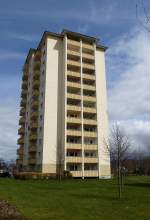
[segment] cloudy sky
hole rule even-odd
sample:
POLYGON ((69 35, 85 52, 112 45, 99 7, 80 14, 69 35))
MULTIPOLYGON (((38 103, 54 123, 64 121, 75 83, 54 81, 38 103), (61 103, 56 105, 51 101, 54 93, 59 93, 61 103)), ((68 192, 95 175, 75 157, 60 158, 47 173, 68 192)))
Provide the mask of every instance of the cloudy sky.
MULTIPOLYGON (((109 49, 106 54, 107 86, 108 90, 108 104, 110 124, 117 120, 132 137, 133 143, 137 148, 141 147, 145 150, 147 145, 150 145, 150 65, 150 33, 143 28, 142 24, 148 25, 141 6, 141 0, 114 0, 78 0, 74 1, 68 0, 28 0, 24 1, 16 0, 0 0, 0 80, 1 84, 0 89, 0 157, 7 159, 16 159, 16 148, 18 121, 19 113, 20 91, 21 69, 27 53, 30 47, 36 47, 41 37, 43 31, 47 30, 55 32, 59 32, 64 28, 90 35, 95 36, 100 38, 101 42, 109 47, 109 49), (136 3, 138 3, 138 20, 136 17, 136 3)), ((147 0, 144 1, 147 12, 150 14, 150 2, 147 0)))

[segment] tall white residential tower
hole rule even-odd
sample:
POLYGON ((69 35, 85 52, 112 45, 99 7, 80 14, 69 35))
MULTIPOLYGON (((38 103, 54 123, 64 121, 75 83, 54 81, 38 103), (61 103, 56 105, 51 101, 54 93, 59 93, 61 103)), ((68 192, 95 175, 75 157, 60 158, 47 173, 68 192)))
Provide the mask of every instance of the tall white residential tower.
POLYGON ((18 156, 17 163, 21 170, 29 172, 37 172, 55 174, 58 172, 58 167, 71 172, 73 177, 97 177, 101 178, 106 177, 110 177, 110 160, 109 155, 106 151, 105 142, 108 136, 107 100, 106 91, 105 66, 105 52, 106 48, 98 43, 98 39, 93 37, 88 36, 66 30, 64 30, 59 34, 48 32, 44 32, 43 36, 37 48, 38 49, 30 49, 23 68, 20 116, 19 123, 20 127, 18 131, 20 137, 18 140, 19 148, 17 151, 18 156))

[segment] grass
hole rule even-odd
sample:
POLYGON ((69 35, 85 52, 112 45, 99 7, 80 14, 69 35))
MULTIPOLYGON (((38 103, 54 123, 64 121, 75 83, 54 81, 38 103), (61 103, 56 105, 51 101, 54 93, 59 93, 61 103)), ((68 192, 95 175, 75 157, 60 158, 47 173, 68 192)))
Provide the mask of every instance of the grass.
POLYGON ((117 188, 115 180, 64 180, 60 182, 53 180, 30 180, 24 181, 9 179, 0 179, 0 199, 5 199, 13 204, 30 220, 104 220, 131 220, 150 220, 150 177, 143 176, 141 177, 126 177, 126 184, 123 190, 123 197, 120 201, 117 197, 117 188))

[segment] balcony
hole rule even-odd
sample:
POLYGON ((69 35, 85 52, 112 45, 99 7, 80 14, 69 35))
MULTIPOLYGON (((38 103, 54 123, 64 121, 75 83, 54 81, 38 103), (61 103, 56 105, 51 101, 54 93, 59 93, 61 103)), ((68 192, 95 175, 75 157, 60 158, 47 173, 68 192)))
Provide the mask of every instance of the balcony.
POLYGON ((17 159, 16 162, 17 165, 23 165, 23 159, 17 159))
POLYGON ((67 93, 67 98, 79 100, 81 100, 81 95, 77 94, 67 93))
POLYGON ((81 118, 69 117, 67 117, 67 122, 70 123, 74 123, 81 124, 81 118))
POLYGON ((34 111, 32 112, 30 117, 32 118, 30 119, 36 119, 38 116, 38 112, 34 111))
POLYGON ((20 112, 20 116, 25 116, 25 112, 26 112, 25 108, 21 108, 20 112))
POLYGON ((82 177, 82 171, 70 171, 70 172, 72 175, 72 177, 82 177))
POLYGON ((37 129, 38 127, 38 122, 31 122, 30 127, 32 129, 37 129))
POLYGON ((87 74, 83 73, 82 76, 83 79, 95 80, 95 75, 91 74, 87 74))
POLYGON ((67 86, 70 87, 77 88, 81 88, 81 84, 79 83, 67 81, 67 86))
POLYGON ((28 72, 24 72, 22 78, 23 81, 27 81, 28 79, 28 72))
POLYGON ((23 98, 20 104, 21 107, 26 107, 27 101, 24 99, 23 98))
POLYGON ((23 135, 25 133, 25 129, 26 128, 23 127, 19 128, 18 133, 18 134, 23 135))
POLYGON ((89 171, 85 170, 84 172, 84 176, 87 177, 98 177, 98 170, 87 170, 89 171))
POLYGON ((97 150, 98 148, 99 147, 95 144, 84 144, 84 150, 97 150))
POLYGON ((79 61, 67 60, 67 64, 73 66, 80 67, 81 65, 81 63, 79 61))
POLYGON ((83 95, 83 101, 96 102, 96 97, 94 96, 89 96, 83 95))
POLYGON ((17 143, 20 145, 24 144, 24 138, 22 137, 18 139, 17 143))
POLYGON ((27 81, 23 81, 22 84, 22 89, 27 89, 28 87, 28 82, 27 81))
POLYGON ((21 95, 22 98, 26 98, 27 96, 27 92, 28 94, 27 90, 22 90, 21 95))
POLYGON ((19 147, 21 148, 17 149, 17 154, 19 155, 23 155, 24 149, 23 147, 19 147))
POLYGON ((67 143, 67 149, 70 150, 70 149, 73 150, 71 149, 77 150, 81 150, 82 149, 82 145, 79 143, 67 143))
POLYGON ((84 157, 84 163, 98 163, 98 158, 96 157, 84 157))
POLYGON ((82 43, 82 48, 83 48, 94 51, 94 46, 87 43, 82 43))
POLYGON ((32 98, 33 97, 37 98, 39 96, 39 92, 36 88, 36 90, 33 90, 32 94, 32 98))
POLYGON ((34 60, 36 61, 40 61, 41 59, 41 52, 39 51, 38 50, 35 54, 34 60))
POLYGON ((97 137, 97 132, 91 131, 84 131, 84 137, 97 137))
POLYGON ((78 130, 67 130, 67 135, 72 136, 82 136, 82 132, 78 130))
POLYGON ((30 146, 32 147, 29 147, 28 151, 31 153, 37 152, 36 151, 36 147, 34 146, 30 146))
POLYGON ((68 110, 73 111, 80 112, 81 111, 81 107, 80 106, 72 105, 67 104, 67 110, 70 111, 68 110))
POLYGON ((39 88, 40 84, 40 80, 33 80, 33 84, 32 85, 33 89, 35 89, 39 88))
POLYGON ((19 125, 24 125, 25 123, 25 118, 23 117, 22 116, 19 120, 19 125))
POLYGON ((95 70, 95 68, 94 64, 82 63, 82 67, 85 69, 95 70))
POLYGON ((36 163, 36 158, 34 156, 33 158, 30 158, 28 159, 28 163, 31 165, 35 165, 36 163))
POLYGON ((80 77, 80 72, 70 71, 68 69, 67 74, 68 76, 79 77, 80 77))
POLYGON ((33 79, 39 79, 40 75, 40 71, 36 70, 38 71, 34 71, 33 75, 33 79))
POLYGON ((33 100, 31 104, 32 109, 33 108, 36 108, 37 109, 39 105, 39 103, 40 102, 36 101, 33 100))
POLYGON ((88 113, 96 113, 96 108, 92 107, 83 107, 83 112, 88 113))
POLYGON ((80 47, 80 42, 78 41, 76 41, 68 39, 67 40, 68 45, 72 45, 75 46, 80 47))
POLYGON ((33 141, 37 140, 37 136, 38 138, 37 134, 32 134, 34 135, 30 135, 29 139, 31 140, 29 141, 33 141))
POLYGON ((80 52, 69 49, 68 51, 67 49, 67 55, 76 56, 80 57, 80 52))
POLYGON ((34 71, 40 70, 41 63, 39 62, 41 61, 36 61, 35 59, 34 64, 34 71))
POLYGON ((78 157, 73 156, 75 157, 67 156, 66 159, 67 163, 82 163, 82 157, 78 156, 78 157))
POLYGON ((84 119, 83 122, 85 125, 97 125, 97 120, 88 119, 84 119))
POLYGON ((83 89, 87 90, 94 91, 96 90, 95 86, 86 84, 83 84, 83 89))
POLYGON ((95 59, 94 55, 86 53, 83 52, 82 54, 82 58, 89 59, 90 60, 94 60, 95 59))

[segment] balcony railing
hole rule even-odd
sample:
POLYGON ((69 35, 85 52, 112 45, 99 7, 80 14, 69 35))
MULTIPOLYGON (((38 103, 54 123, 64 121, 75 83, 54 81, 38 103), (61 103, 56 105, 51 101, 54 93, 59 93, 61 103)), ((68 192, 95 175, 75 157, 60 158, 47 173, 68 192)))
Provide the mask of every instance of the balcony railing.
POLYGON ((31 119, 37 118, 38 116, 38 112, 34 111, 32 112, 31 113, 31 119))
POLYGON ((98 177, 98 170, 87 170, 89 171, 85 170, 84 172, 84 176, 87 177, 98 177))
POLYGON ((32 141, 33 140, 37 140, 37 136, 38 138, 37 134, 33 134, 35 135, 30 135, 29 139, 32 141))
POLYGON ((67 42, 69 44, 75 46, 80 47, 80 42, 68 39, 67 42))
POLYGON ((35 89, 37 90, 33 90, 32 95, 32 97, 38 97, 39 95, 39 90, 35 89))
POLYGON ((24 137, 23 139, 22 137, 18 139, 17 143, 20 145, 24 144, 24 137))
POLYGON ((27 96, 27 90, 22 90, 21 95, 22 98, 26 98, 27 96))
POLYGON ((33 87, 33 89, 39 88, 40 84, 40 80, 34 80, 32 85, 33 87))
POLYGON ((82 43, 82 48, 83 48, 94 51, 94 46, 86 43, 82 43))
POLYGON ((23 81, 22 84, 22 89, 27 89, 28 85, 28 82, 27 81, 23 81))
POLYGON ((35 129, 38 128, 38 122, 31 122, 30 127, 31 129, 35 129))
POLYGON ((19 155, 23 155, 24 151, 23 147, 19 147, 21 148, 17 149, 17 154, 19 155))
POLYGON ((95 68, 94 64, 90 64, 84 63, 82 65, 83 68, 88 69, 94 70, 95 68))
POLYGON ((70 171, 70 172, 72 175, 72 177, 82 177, 82 171, 70 171))
POLYGON ((24 116, 26 111, 25 108, 21 108, 20 112, 20 116, 24 116))
POLYGON ((85 101, 96 102, 96 97, 95 96, 91 96, 83 95, 83 100, 85 101))
POLYGON ((34 108, 38 108, 39 104, 39 102, 37 101, 32 101, 31 105, 33 109, 34 108))
POLYGON ((82 148, 82 147, 81 143, 67 143, 67 149, 74 149, 81 150, 82 148))
POLYGON ((96 89, 94 85, 91 85, 83 84, 83 89, 93 91, 97 90, 96 89))
POLYGON ((86 113, 96 113, 96 108, 92 107, 83 107, 83 111, 86 113))
POLYGON ((88 119, 84 119, 83 122, 84 124, 89 125, 97 125, 97 121, 96 120, 88 119))
POLYGON ((84 157, 84 163, 98 163, 98 158, 96 157, 84 157))
POLYGON ((19 125, 24 125, 25 123, 25 118, 21 117, 19 120, 19 125))
POLYGON ((22 136, 25 132, 25 129, 26 128, 22 127, 18 129, 18 134, 22 134, 22 136))
POLYGON ((79 157, 75 157, 67 156, 66 159, 67 163, 82 163, 82 157, 78 156, 79 157))
POLYGON ((94 60, 95 56, 94 58, 94 55, 85 53, 83 51, 82 56, 82 58, 93 60, 94 60))
POLYGON ((70 65, 80 67, 81 65, 82 64, 78 61, 67 60, 67 64, 70 65))
POLYGON ((36 152, 36 147, 34 146, 30 146, 32 147, 29 147, 28 151, 32 153, 32 152, 36 152))
POLYGON ((80 72, 70 71, 68 69, 67 74, 68 76, 79 77, 80 77, 80 72))
POLYGON ((91 74, 87 74, 83 73, 82 75, 83 79, 95 80, 95 75, 91 74))
POLYGON ((34 165, 36 164, 36 158, 29 158, 28 161, 29 164, 34 165))
POLYGON ((81 95, 77 94, 67 93, 67 98, 79 100, 81 100, 81 95))
POLYGON ((39 79, 40 75, 40 71, 36 70, 38 71, 34 71, 33 75, 33 79, 39 79))
POLYGON ((28 72, 24 72, 22 78, 23 82, 24 81, 28 80, 28 72))
POLYGON ((97 150, 97 148, 98 148, 96 144, 84 144, 84 150, 97 150))
POLYGON ((67 49, 67 53, 68 55, 77 56, 79 57, 80 56, 80 52, 69 49, 68 51, 67 49))
POLYGON ((81 88, 81 84, 79 83, 67 81, 67 86, 70 87, 77 88, 81 88))
POLYGON ((22 107, 26 107, 27 101, 24 99, 22 99, 20 105, 22 107))
POLYGON ((84 131, 84 136, 87 137, 97 137, 97 132, 91 131, 84 131))
POLYGON ((81 118, 69 117, 67 117, 67 122, 70 123, 74 123, 81 124, 81 118))
POLYGON ((80 112, 81 111, 81 107, 76 105, 71 105, 67 104, 67 110, 75 111, 80 112))
POLYGON ((78 130, 69 130, 68 128, 67 133, 67 135, 74 136, 81 136, 82 134, 82 132, 78 130))

